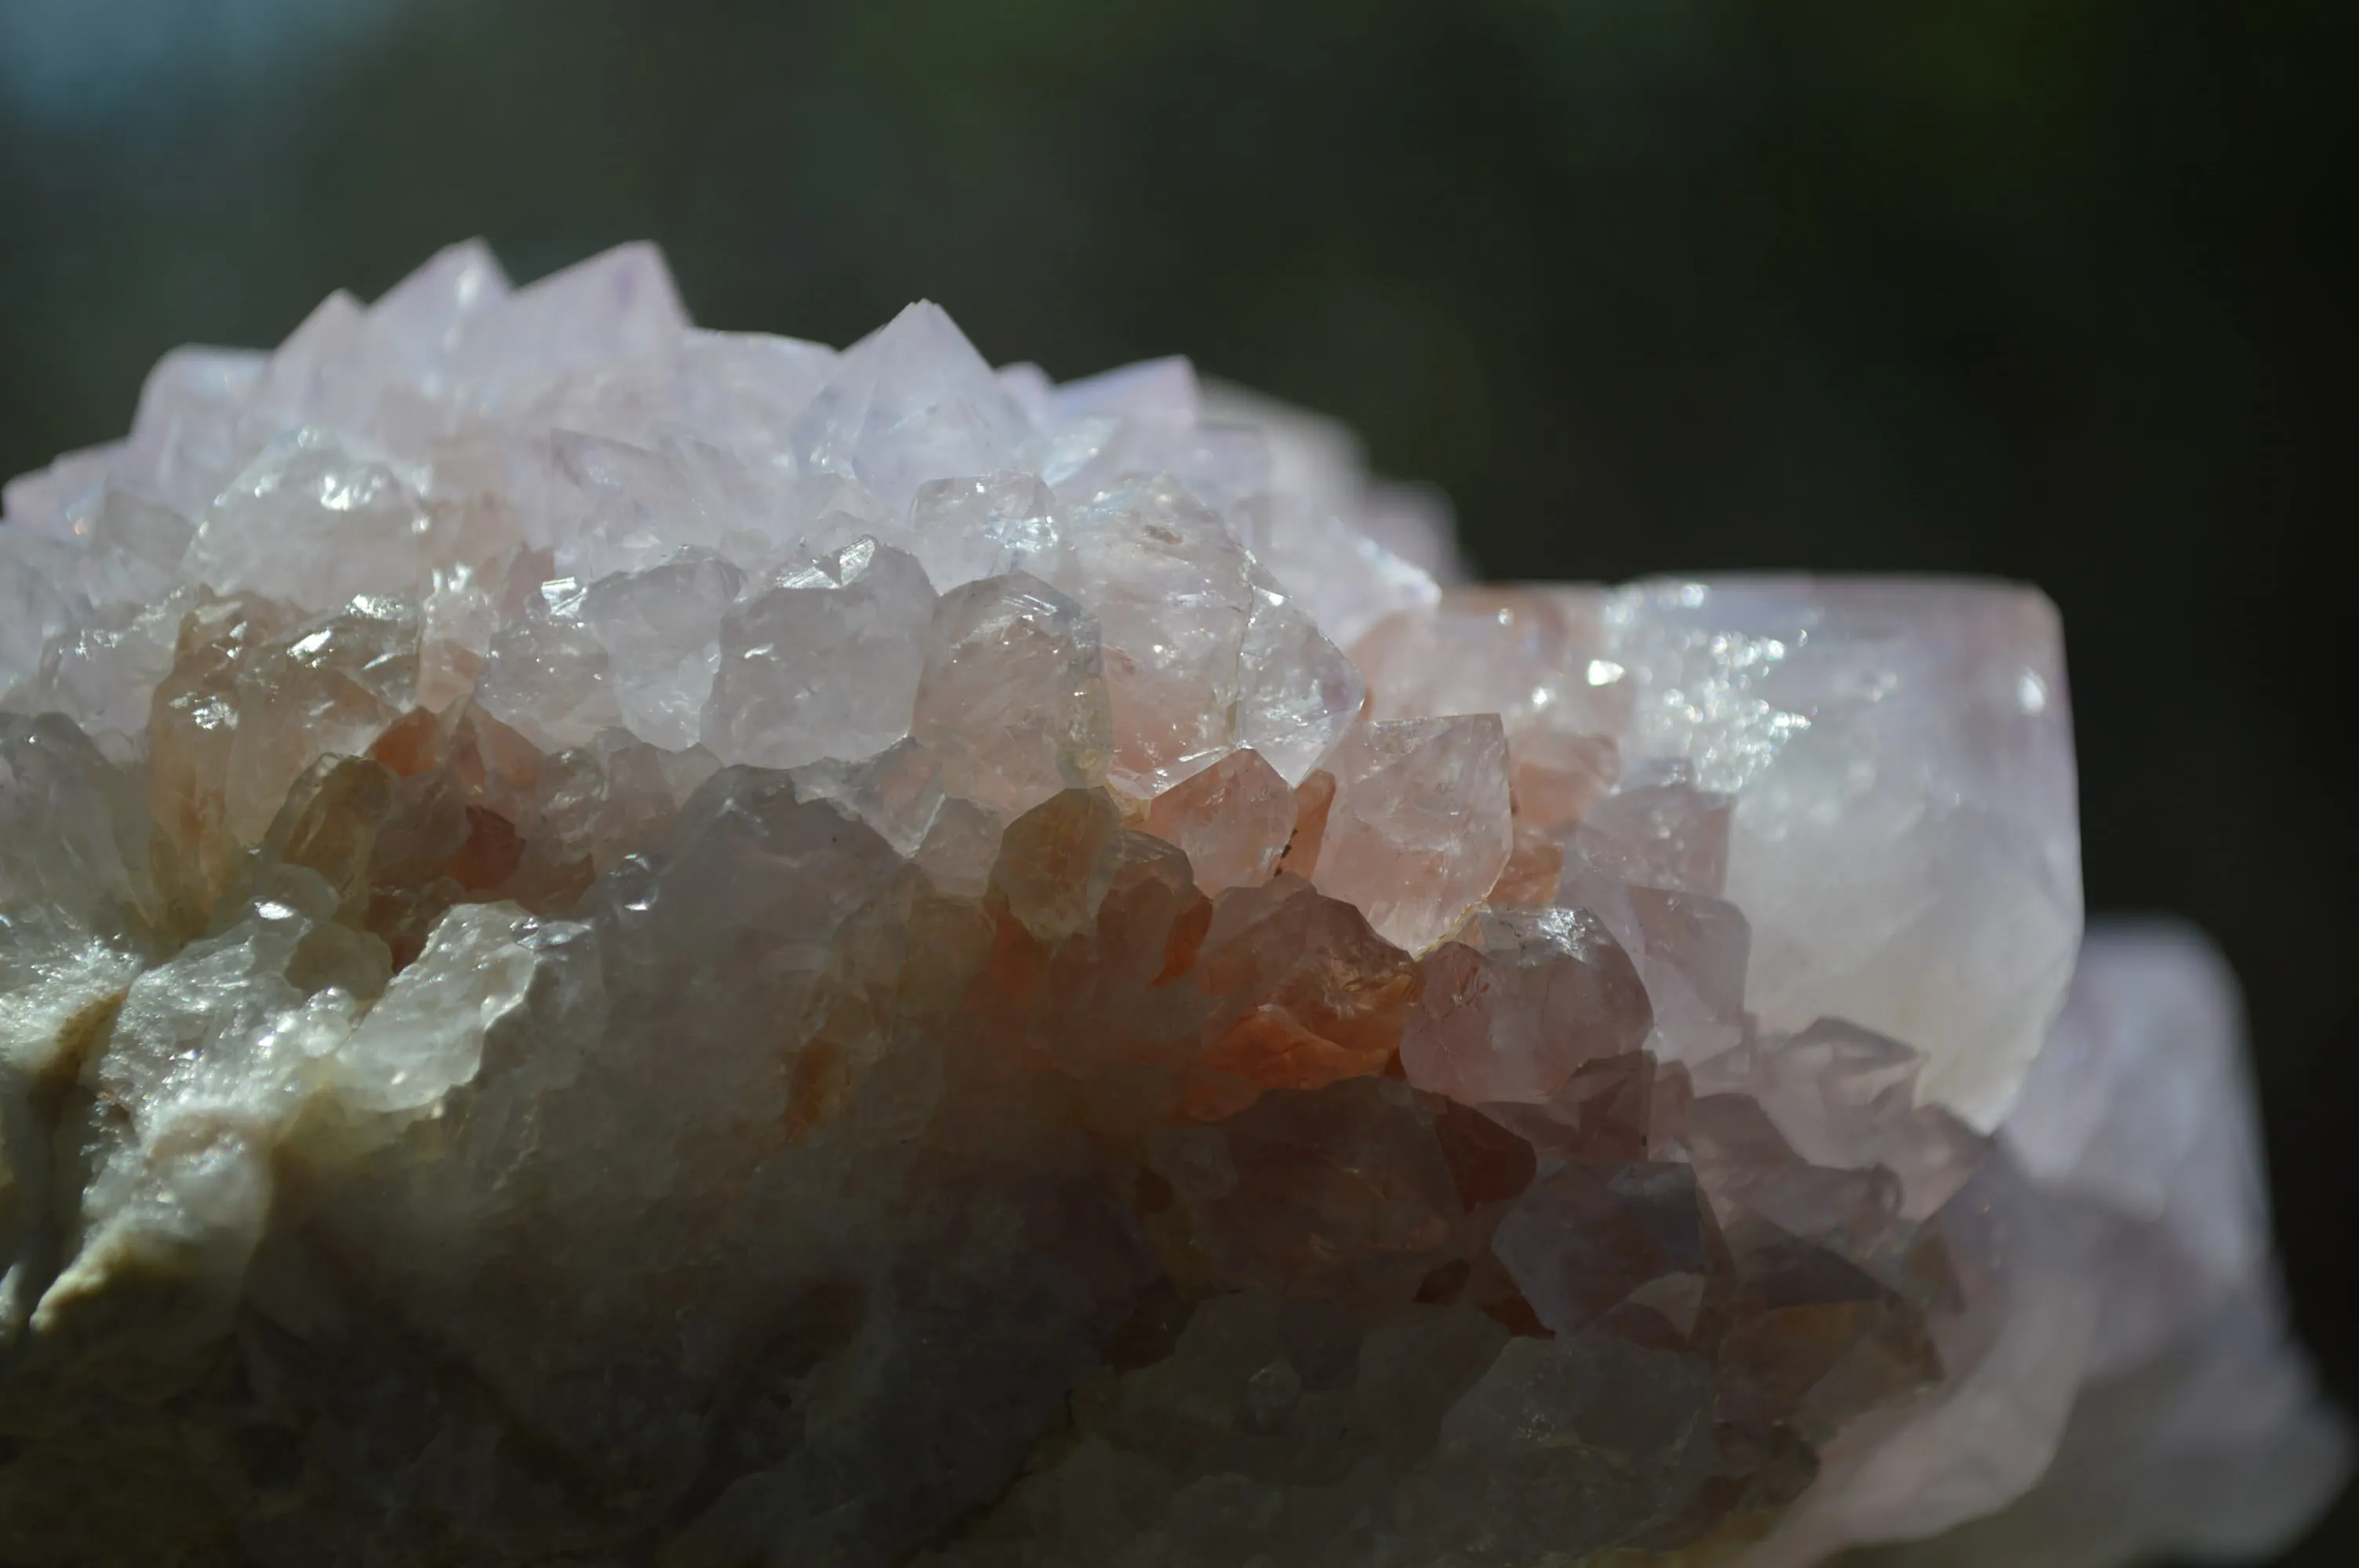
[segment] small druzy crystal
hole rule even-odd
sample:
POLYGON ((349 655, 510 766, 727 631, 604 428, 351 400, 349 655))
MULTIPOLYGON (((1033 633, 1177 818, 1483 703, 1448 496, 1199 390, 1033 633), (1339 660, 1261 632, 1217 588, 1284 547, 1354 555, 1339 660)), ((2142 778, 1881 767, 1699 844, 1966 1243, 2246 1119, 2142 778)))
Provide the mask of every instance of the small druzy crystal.
POLYGON ((2231 979, 2199 937, 2152 927, 2082 935, 2071 741, 2056 615, 2036 592, 1991 583, 1726 579, 1604 588, 1469 588, 1431 497, 1371 481, 1341 432, 1155 361, 1071 384, 984 361, 939 308, 917 304, 850 350, 693 328, 656 251, 630 245, 516 291, 481 245, 454 246, 371 307, 337 294, 271 354, 177 350, 150 376, 129 438, 9 483, 0 539, 0 1563, 837 1564, 837 1568, 1526 1568, 1806 1564, 1863 1547, 1899 1563, 2106 1567, 2150 1551, 2250 1555, 2299 1529, 2342 1476, 2345 1439, 2281 1327, 2231 979))

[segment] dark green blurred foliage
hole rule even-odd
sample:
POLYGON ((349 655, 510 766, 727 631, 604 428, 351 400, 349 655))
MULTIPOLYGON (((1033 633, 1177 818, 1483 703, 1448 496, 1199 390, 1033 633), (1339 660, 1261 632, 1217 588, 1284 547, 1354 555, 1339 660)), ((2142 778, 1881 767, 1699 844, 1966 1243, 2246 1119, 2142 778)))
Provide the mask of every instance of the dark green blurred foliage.
MULTIPOLYGON (((1789 5, 1719 0, 853 0, 828 5, 356 0, 340 28, 309 20, 273 49, 195 50, 0 102, 0 473, 120 430, 147 363, 175 341, 274 342, 332 286, 375 292, 443 241, 483 232, 523 277, 628 236, 662 240, 701 319, 844 341, 920 294, 943 301, 986 352, 1071 374, 1161 351, 1349 419, 1386 470, 1443 483, 1486 573, 1546 578, 1752 566, 1987 572, 2038 581, 2060 602, 2071 633, 2092 906, 2184 912, 2222 937, 2250 990, 2297 1314, 2346 1402, 2359 1402, 2359 1284, 2348 1217, 2359 1139, 2359 841, 2339 733, 2354 718, 2348 582, 2332 563, 2354 509, 2347 492, 2359 9, 2340 0, 2017 0, 1789 5)), ((2359 1561, 2359 1513, 2349 1504, 2292 1562, 2359 1561)))

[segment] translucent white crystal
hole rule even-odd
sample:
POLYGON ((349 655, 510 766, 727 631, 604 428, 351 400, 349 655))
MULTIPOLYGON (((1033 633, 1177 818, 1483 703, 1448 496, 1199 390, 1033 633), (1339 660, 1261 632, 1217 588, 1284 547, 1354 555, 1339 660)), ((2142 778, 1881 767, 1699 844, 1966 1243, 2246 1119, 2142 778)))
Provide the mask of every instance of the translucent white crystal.
POLYGON ((1751 934, 1741 909, 1727 901, 1689 890, 1621 881, 1595 872, 1585 860, 1576 860, 1560 879, 1555 896, 1559 903, 1587 911, 1601 920, 1636 963, 1654 1011, 1649 1047, 1667 1061, 1705 1063, 1737 1045, 1745 1033, 1745 985, 1751 934))
POLYGON ((944 799, 937 808, 912 858, 941 892, 972 898, 984 894, 1002 838, 1002 823, 989 808, 961 796, 944 799))
MULTIPOLYGON (((1462 581, 1468 574, 1459 556, 1453 515, 1447 496, 1430 485, 1371 482, 1358 437, 1339 422, 1227 384, 1212 383, 1201 390, 1200 418, 1250 427, 1264 439, 1269 460, 1267 490, 1272 497, 1299 499, 1303 515, 1348 517, 1355 532, 1400 562, 1441 585, 1462 581)), ((1329 633, 1345 646, 1353 641, 1335 627, 1329 633)))
POLYGON ((906 553, 864 540, 748 599, 721 620, 718 671, 701 719, 704 745, 723 760, 786 769, 830 757, 847 760, 868 757, 910 732, 936 600, 922 568, 906 553))
POLYGON ((1242 744, 1251 745, 1292 783, 1299 783, 1332 749, 1359 705, 1359 675, 1257 566, 1210 509, 1168 476, 1125 484, 1074 512, 1052 579, 1094 611, 1101 625, 1116 741, 1110 777, 1130 792, 1149 799, 1242 744))
MULTIPOLYGON (((2254 1091, 2244 1055, 2241 1003, 2223 957, 2196 932, 2166 922, 2110 925, 2085 942, 2067 1003, 2006 1128, 2005 1138, 2035 1182, 2084 1204, 2136 1220, 2145 1238, 2190 1273, 2175 1287, 2110 1301, 2099 1367, 2135 1365, 2158 1352, 2189 1319, 2201 1317, 2219 1293, 2260 1273, 2267 1252, 2268 1214, 2254 1091)), ((2110 1277, 2125 1284, 2134 1276, 2125 1270, 2110 1277)))
POLYGON ((31 533, 62 540, 73 534, 76 518, 87 511, 106 487, 112 468, 121 460, 124 444, 118 442, 61 454, 48 466, 0 482, 0 520, 31 533))
POLYGON ((838 356, 824 345, 766 334, 691 330, 685 336, 673 378, 664 384, 660 419, 721 449, 774 455, 782 450, 789 424, 823 387, 838 356))
POLYGON ((729 537, 734 514, 725 498, 699 484, 681 450, 650 449, 624 439, 560 427, 550 438, 543 473, 527 521, 532 538, 551 547, 554 567, 582 580, 656 566, 682 546, 710 550, 731 546, 746 554, 745 545, 729 537))
POLYGON ((1595 916, 1577 908, 1480 915, 1453 940, 1435 950, 1421 967, 1425 988, 1421 1009, 1401 1042, 1402 1065, 1411 1082, 1463 1102, 1543 1101, 1563 1086, 1583 1061, 1638 1049, 1652 1022, 1647 996, 1628 957, 1595 916))
POLYGON ((7 963, 38 964, 40 942, 62 925, 90 935, 128 936, 157 914, 139 793, 134 782, 122 776, 72 724, 52 715, 35 719, 0 712, 0 953, 15 953, 7 963))
POLYGON ((925 637, 924 665, 910 732, 940 759, 947 792, 1015 816, 1068 788, 1103 782, 1112 749, 1112 730, 1097 624, 1074 600, 1027 574, 1016 573, 965 585, 942 596, 925 637))
MULTIPOLYGON (((794 785, 800 797, 837 801, 874 829, 904 856, 918 860, 945 804, 938 760, 919 742, 905 738, 870 757, 849 762, 831 758, 793 769, 794 785)), ((996 843, 996 819, 992 817, 991 843, 996 843)), ((938 853, 949 853, 938 841, 938 853)))
POLYGON ((481 240, 468 240, 443 248, 385 294, 369 309, 372 330, 403 362, 404 368, 429 387, 470 326, 511 296, 513 289, 496 257, 481 240))
POLYGON ((1112 779, 1148 799, 1234 748, 1245 639, 1256 608, 1248 579, 1248 557, 1212 510, 1169 479, 1138 481, 1112 492, 1075 513, 1050 580, 1093 610, 1100 625, 1114 732, 1112 779))
POLYGON ((895 510, 905 507, 927 481, 987 473, 1012 466, 1027 431, 1021 409, 940 307, 919 301, 844 353, 826 384, 798 419, 790 435, 791 450, 808 469, 853 476, 895 510))
POLYGON ((575 579, 559 578, 542 585, 537 602, 501 629, 491 641, 474 697, 488 713, 510 725, 547 751, 584 743, 601 730, 624 721, 606 648, 582 620, 584 592, 575 579))
POLYGON ((364 592, 414 593, 424 568, 423 545, 429 519, 421 501, 396 471, 306 429, 274 443, 202 515, 187 561, 192 579, 220 591, 252 590, 320 611, 364 592))
POLYGON ((1035 475, 1013 470, 967 479, 935 480, 921 485, 911 503, 908 526, 913 550, 935 588, 941 592, 971 581, 1019 570, 1040 570, 1058 540, 1057 503, 1047 486, 1035 475))
POLYGON ((1617 733, 1626 705, 1625 674, 1607 660, 1606 595, 1592 588, 1456 589, 1431 603, 1403 611, 1382 622, 1355 643, 1353 654, 1368 675, 1374 717, 1383 720, 1495 712, 1513 735, 1534 731, 1584 735, 1617 733))
POLYGON ((2235 985, 2216 948, 2183 925, 2154 920, 2100 924, 2090 930, 2066 1004, 2002 1137, 2037 1184, 2061 1196, 2099 1290, 2099 1316, 2088 1375, 2051 1470, 2013 1507, 1907 1552, 1903 1564, 2015 1561, 2048 1568, 2107 1568, 2158 1553, 2222 1559, 2257 1556, 2299 1530, 2330 1499, 2348 1468, 2351 1437, 2343 1420, 2321 1402, 2305 1357, 2289 1342, 2272 1277, 2257 1129, 2235 985))
POLYGON ((66 714, 92 737, 137 735, 145 727, 155 687, 169 670, 180 622, 201 589, 175 589, 142 610, 114 606, 92 613, 72 629, 49 639, 36 672, 7 698, 14 707, 31 711, 66 714))
POLYGON ((1236 739, 1263 756, 1291 784, 1299 784, 1325 761, 1361 710, 1365 687, 1358 669, 1281 588, 1256 569, 1247 575, 1253 607, 1240 654, 1241 672, 1236 739))
POLYGON ((1256 497, 1239 510, 1236 525, 1241 539, 1333 643, 1350 649, 1374 626, 1397 612, 1430 607, 1440 593, 1429 573, 1397 556, 1340 515, 1281 497, 1256 497))
POLYGON ((636 571, 610 575, 591 584, 582 596, 579 619, 606 654, 610 687, 622 725, 655 745, 679 751, 698 742, 704 711, 720 664, 720 628, 744 586, 744 574, 725 558, 685 550, 671 561, 636 571))
POLYGON ((1969 1191, 1966 1215, 1988 1217, 1965 1230, 1965 1258, 1986 1252, 1999 1226, 2013 1238, 2003 1271, 1992 1278, 1976 1311, 1959 1318, 1940 1349, 1957 1367, 1938 1396, 1864 1417, 1831 1445, 1818 1483, 1771 1539, 1742 1558, 1747 1568, 1807 1568, 1844 1545, 1926 1536, 1996 1509, 2029 1490, 2052 1458, 2093 1337, 2097 1310, 2094 1288, 2078 1267, 2070 1243, 2012 1173, 1999 1168, 1969 1191))
POLYGON ((1297 803, 1287 781, 1255 751, 1248 748, 1234 752, 1158 797, 1148 814, 1147 828, 1187 852, 1197 885, 1209 895, 1230 887, 1252 886, 1267 881, 1294 832, 1297 803))
POLYGON ((131 983, 92 1076, 103 1103, 128 1110, 122 1118, 93 1116, 84 1133, 92 1173, 81 1199, 80 1247, 43 1293, 30 1321, 33 1331, 71 1334, 82 1314, 103 1311, 109 1284, 118 1275, 187 1273, 198 1286, 162 1336, 197 1336, 225 1319, 240 1291, 242 1272, 268 1217, 273 1185, 271 1153, 275 1140, 301 1108, 308 1083, 352 1030, 355 999, 332 985, 307 995, 287 977, 319 928, 319 897, 327 891, 313 881, 310 912, 273 896, 260 899, 224 934, 198 942, 131 983))
POLYGON ((129 437, 8 483, 0 531, 0 1557, 52 1563, 603 1562, 1034 1565, 1810 1563, 1856 1547, 1892 1562, 2108 1568, 2144 1550, 2254 1554, 2297 1529, 2344 1474, 2349 1445, 2283 1329, 2230 986, 2208 948, 2168 932, 2097 937, 2052 1033, 2080 926, 2071 762, 2054 613, 2031 591, 1983 585, 1731 579, 1625 588, 1466 588, 1439 496, 1372 480, 1348 432, 1156 361, 1060 385, 1034 365, 990 366, 938 308, 919 303, 850 349, 692 328, 656 250, 626 245, 519 289, 479 242, 446 249, 372 306, 335 294, 268 355, 180 350, 150 375, 129 437))
POLYGON ((57 542, 13 526, 0 535, 0 680, 13 687, 37 674, 45 643, 66 631, 76 614, 73 598, 60 589, 56 558, 62 551, 57 542))
POLYGON ((402 599, 363 595, 341 610, 305 622, 259 650, 236 679, 235 698, 238 713, 227 756, 228 827, 241 842, 257 843, 294 780, 320 755, 360 752, 414 701, 419 674, 420 622, 416 604, 402 599))
POLYGON ((435 926, 419 958, 396 977, 383 997, 335 1053, 332 1068, 339 1092, 356 1107, 377 1111, 410 1110, 430 1105, 454 1086, 472 1080, 480 1068, 485 1034, 523 1003, 535 977, 536 957, 523 940, 536 929, 532 918, 512 905, 484 904, 456 907, 435 926))
POLYGON ((252 394, 266 361, 263 355, 243 351, 185 347, 166 353, 144 382, 130 438, 113 470, 130 491, 189 517, 200 516, 253 456, 241 432, 240 407, 252 394))
POLYGON ((2060 636, 2054 608, 2034 591, 1992 585, 1760 579, 1639 586, 1613 601, 1611 658, 1635 690, 1627 751, 1684 759, 1698 788, 1733 796, 1725 891, 1753 926, 1747 1003, 1769 1026, 1799 1028, 1820 1016, 1840 1016, 1913 1044, 1930 1058, 1921 1091, 1987 1130, 2006 1113, 2064 994, 2081 927, 2078 834, 2060 636))
POLYGON ((1270 488, 1269 446, 1260 430, 1205 416, 1201 387, 1188 361, 1171 357, 1117 369, 1053 389, 1045 429, 1037 425, 1033 443, 1041 473, 1064 499, 1083 503, 1130 476, 1160 473, 1178 481, 1215 510, 1233 509, 1270 488))
POLYGON ((649 243, 631 243, 613 248, 496 300, 463 328, 448 361, 462 395, 477 406, 511 416, 522 412, 567 372, 659 360, 673 352, 690 322, 659 251, 649 243))
POLYGON ((1495 882, 1511 845, 1506 734, 1495 714, 1365 724, 1348 735, 1330 763, 1337 784, 1319 860, 1316 881, 1322 891, 1361 907, 1379 935, 1415 954, 1446 938, 1495 882))

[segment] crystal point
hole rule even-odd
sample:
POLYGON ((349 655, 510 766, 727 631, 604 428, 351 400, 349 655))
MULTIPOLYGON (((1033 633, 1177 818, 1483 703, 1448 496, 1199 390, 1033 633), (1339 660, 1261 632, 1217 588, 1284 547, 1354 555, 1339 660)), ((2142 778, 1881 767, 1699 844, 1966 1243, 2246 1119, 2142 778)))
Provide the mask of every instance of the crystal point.
POLYGON ((800 460, 810 469, 853 476, 892 507, 904 507, 928 481, 989 472, 1008 467, 1027 432, 1021 408, 993 375, 990 368, 940 307, 920 300, 844 353, 832 378, 796 423, 790 440, 800 460))
POLYGON ((1402 1064, 1410 1082, 1463 1103, 1547 1100, 1584 1061, 1635 1051, 1646 1041, 1652 1019, 1647 994, 1627 954, 1596 917, 1581 909, 1553 909, 1482 914, 1422 961, 1423 1002, 1402 1044, 1402 1064))
POLYGON ((1495 714, 1369 724, 1349 734, 1330 764, 1338 784, 1322 838, 1317 877, 1321 890, 1361 906, 1382 935, 1414 953, 1425 950, 1446 937, 1486 894, 1506 864, 1512 843, 1505 733, 1495 714))
POLYGON ((1248 578, 1249 557, 1209 507, 1167 476, 1136 481, 1106 493, 1076 513, 1051 578, 1060 589, 1094 608, 1104 654, 1106 688, 1115 730, 1110 778, 1136 795, 1149 799, 1235 748, 1245 640, 1256 606, 1248 578))
POLYGON ((1268 880, 1292 836, 1296 819, 1295 795, 1285 781, 1256 751, 1243 748, 1157 797, 1147 819, 1147 829, 1188 853, 1198 886, 1209 895, 1229 887, 1253 885, 1268 880))

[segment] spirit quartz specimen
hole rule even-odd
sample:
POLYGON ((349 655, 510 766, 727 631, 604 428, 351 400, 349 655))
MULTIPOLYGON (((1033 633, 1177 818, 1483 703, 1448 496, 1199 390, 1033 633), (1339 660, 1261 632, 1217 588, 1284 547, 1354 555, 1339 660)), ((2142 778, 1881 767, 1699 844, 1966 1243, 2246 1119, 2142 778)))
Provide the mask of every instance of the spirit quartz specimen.
POLYGON ((939 308, 919 303, 848 350, 691 328, 655 250, 627 246, 516 291, 481 245, 458 245, 368 307, 336 294, 272 354, 178 350, 149 378, 130 436, 9 484, 0 564, 0 1564, 774 1564, 1076 1568, 1806 1564, 1859 1547, 1907 1563, 2109 1565, 2154 1549, 2250 1553, 2299 1529, 2341 1478, 2343 1439, 2279 1324, 2230 982, 2190 935, 2082 934, 2072 765, 2056 615, 2036 592, 1988 583, 1755 578, 1597 587, 1463 587, 1433 501, 1369 481, 1335 431, 1202 386, 1177 359, 1058 385, 1029 365, 991 369, 939 308))

